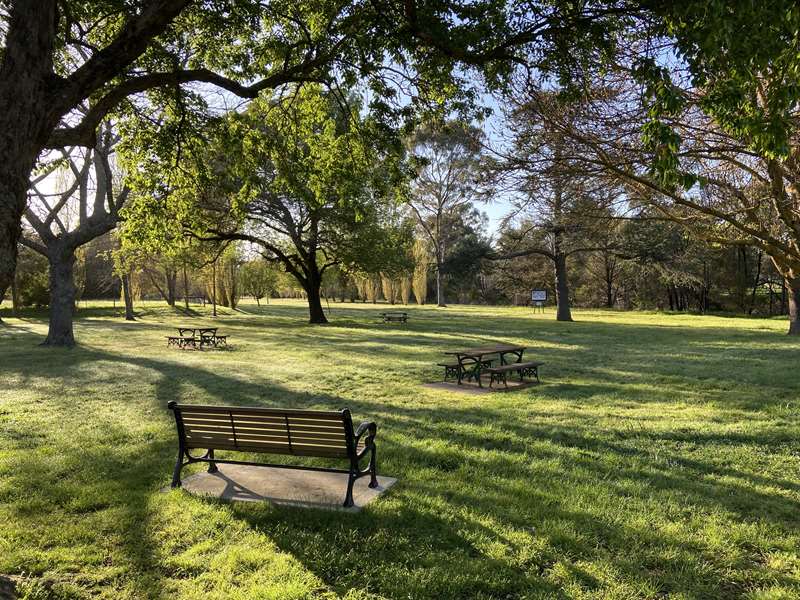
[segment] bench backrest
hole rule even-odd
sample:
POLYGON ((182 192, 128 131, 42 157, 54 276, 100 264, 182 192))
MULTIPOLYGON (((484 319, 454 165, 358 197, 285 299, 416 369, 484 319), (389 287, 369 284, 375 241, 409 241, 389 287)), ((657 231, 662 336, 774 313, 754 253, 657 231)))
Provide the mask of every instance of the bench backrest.
POLYGON ((174 411, 179 434, 186 449, 206 449, 283 454, 320 457, 348 457, 354 454, 354 436, 351 416, 348 409, 337 411, 324 411, 217 406, 181 405, 171 401, 167 406, 174 411))

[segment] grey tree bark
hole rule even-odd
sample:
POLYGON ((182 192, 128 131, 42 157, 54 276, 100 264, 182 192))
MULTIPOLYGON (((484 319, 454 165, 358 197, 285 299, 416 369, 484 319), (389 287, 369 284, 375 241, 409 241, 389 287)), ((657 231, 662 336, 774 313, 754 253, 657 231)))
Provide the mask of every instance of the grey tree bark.
POLYGON ((130 275, 126 273, 121 276, 124 305, 125 307, 125 320, 131 321, 135 320, 132 295, 130 283, 130 275))
POLYGON ((445 299, 444 294, 442 276, 442 265, 441 261, 437 257, 436 276, 437 300, 437 307, 446 307, 445 299))
POLYGON ((73 314, 75 307, 75 289, 74 280, 75 248, 64 244, 58 244, 50 248, 47 255, 49 266, 50 297, 48 334, 42 345, 49 346, 62 346, 71 347, 75 345, 73 325, 73 314))
POLYGON ((46 194, 40 193, 37 182, 32 182, 30 196, 23 216, 36 235, 26 235, 21 242, 47 258, 50 266, 50 327, 44 345, 55 346, 73 346, 75 342, 72 324, 73 309, 67 310, 67 306, 74 307, 76 295, 73 275, 76 249, 112 230, 118 221, 118 213, 127 199, 129 191, 126 187, 118 195, 114 194, 109 156, 112 151, 113 137, 109 128, 105 128, 93 152, 88 152, 77 157, 64 151, 63 156, 73 177, 73 181, 65 190, 57 192, 55 204, 51 204, 46 194), (72 228, 61 211, 75 208, 79 218, 72 228), (91 180, 95 189, 90 193, 91 180))
POLYGON ((572 321, 569 293, 569 288, 567 264, 567 256, 562 253, 556 253, 553 260, 554 265, 556 289, 557 317, 557 321, 572 321))
POLYGON ((800 335, 800 279, 786 280, 789 314, 789 326, 788 335, 800 335))

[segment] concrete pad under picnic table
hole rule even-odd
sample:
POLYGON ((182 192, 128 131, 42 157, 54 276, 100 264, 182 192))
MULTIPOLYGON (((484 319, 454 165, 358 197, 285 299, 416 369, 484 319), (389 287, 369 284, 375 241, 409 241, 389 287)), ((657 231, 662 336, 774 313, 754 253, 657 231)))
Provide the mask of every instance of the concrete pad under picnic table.
POLYGON ((523 389, 539 385, 539 382, 527 380, 523 381, 508 379, 508 387, 506 388, 502 382, 499 383, 495 382, 493 386, 489 388, 489 378, 485 376, 481 380, 482 388, 476 383, 478 382, 465 380, 460 384, 455 380, 425 383, 424 382, 423 387, 434 389, 439 389, 464 393, 467 394, 488 394, 496 392, 509 392, 523 389))
POLYGON ((378 476, 378 488, 369 488, 369 475, 356 480, 353 491, 354 506, 349 508, 342 507, 346 491, 348 474, 285 468, 223 464, 218 464, 218 471, 214 473, 201 472, 184 478, 182 482, 183 489, 191 493, 232 501, 259 502, 267 501, 279 505, 329 509, 356 512, 388 490, 398 480, 390 477, 378 476))

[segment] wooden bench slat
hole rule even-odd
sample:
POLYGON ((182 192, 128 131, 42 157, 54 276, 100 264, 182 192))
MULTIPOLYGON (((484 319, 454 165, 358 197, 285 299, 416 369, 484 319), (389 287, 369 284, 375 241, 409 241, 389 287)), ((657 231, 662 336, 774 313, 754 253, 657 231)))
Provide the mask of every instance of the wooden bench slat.
POLYGON ((224 449, 228 448, 241 449, 245 447, 253 448, 257 447, 263 451, 270 451, 275 448, 284 449, 290 451, 303 449, 307 451, 314 449, 338 453, 347 451, 346 443, 328 442, 321 442, 317 440, 292 440, 291 445, 287 439, 281 440, 268 440, 252 438, 245 438, 221 437, 211 438, 197 436, 199 437, 188 437, 187 442, 191 447, 202 448, 224 449))
POLYGON ((321 443, 331 443, 342 444, 346 443, 346 438, 344 434, 339 435, 290 432, 285 431, 247 430, 237 428, 233 429, 209 429, 185 428, 185 435, 188 437, 204 437, 209 439, 218 438, 233 438, 242 439, 247 438, 268 440, 272 439, 279 440, 294 440, 317 441, 321 443))
MULTIPOLYGON (((290 422, 288 430, 299 433, 319 434, 324 435, 335 434, 339 436, 344 436, 344 433, 342 424, 334 425, 316 425, 298 424, 290 422)), ((233 426, 238 430, 270 431, 275 432, 281 431, 285 432, 287 429, 285 421, 278 421, 266 423, 243 421, 233 419, 233 426)), ((230 430, 232 426, 230 419, 223 419, 216 421, 185 419, 184 426, 188 428, 197 429, 222 430, 230 430)))
POLYGON ((223 419, 212 421, 208 420, 188 419, 188 418, 183 421, 185 426, 198 427, 206 427, 213 428, 226 427, 231 428, 231 419, 223 419))
POLYGON ((232 437, 234 433, 232 429, 222 430, 194 429, 185 428, 185 435, 188 437, 211 436, 232 437))
POLYGON ((272 424, 286 423, 287 419, 292 424, 314 426, 339 427, 343 427, 343 420, 340 414, 336 419, 319 419, 297 418, 292 415, 286 415, 270 417, 264 417, 248 415, 243 416, 233 413, 234 414, 205 415, 191 414, 183 416, 185 421, 226 421, 230 422, 231 418, 235 423, 272 424))
POLYGON ((255 407, 226 407, 202 405, 181 405, 180 410, 182 415, 188 415, 193 413, 216 414, 230 414, 246 416, 253 415, 287 415, 297 417, 309 417, 313 419, 343 419, 343 413, 339 411, 323 411, 299 409, 282 409, 255 407))
POLYGON ((236 428, 237 435, 246 436, 246 435, 259 436, 263 435, 272 437, 282 435, 284 438, 289 437, 292 439, 326 440, 339 442, 343 442, 347 439, 343 432, 304 432, 293 430, 285 431, 287 430, 260 430, 244 429, 236 428))
MULTIPOLYGON (((238 439, 246 439, 282 440, 303 441, 307 442, 314 441, 342 445, 346 444, 346 438, 343 434, 339 435, 327 434, 312 434, 281 431, 246 430, 235 428, 235 437, 238 439)), ((202 436, 211 439, 215 437, 222 437, 234 439, 234 431, 230 429, 224 430, 192 429, 186 429, 186 435, 192 437, 198 437, 202 436)))
MULTIPOLYGON (((324 447, 297 445, 290 448, 288 444, 284 445, 269 445, 253 443, 241 443, 237 445, 230 443, 216 443, 213 449, 222 451, 227 450, 241 452, 250 452, 280 454, 311 457, 330 458, 344 458, 348 456, 347 448, 324 447)), ((197 445, 187 444, 187 448, 192 449, 199 449, 208 448, 208 445, 196 444, 197 445)))
POLYGON ((483 369, 484 371, 489 372, 505 372, 541 366, 544 363, 538 362, 534 362, 529 362, 511 363, 509 364, 496 366, 483 369))

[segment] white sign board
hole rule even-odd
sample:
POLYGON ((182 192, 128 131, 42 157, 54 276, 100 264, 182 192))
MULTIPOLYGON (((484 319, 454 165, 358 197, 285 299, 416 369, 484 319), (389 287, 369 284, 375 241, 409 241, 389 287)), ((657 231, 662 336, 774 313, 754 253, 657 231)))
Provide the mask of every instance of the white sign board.
POLYGON ((547 300, 547 290, 532 290, 531 295, 531 300, 535 302, 543 302, 547 300))

